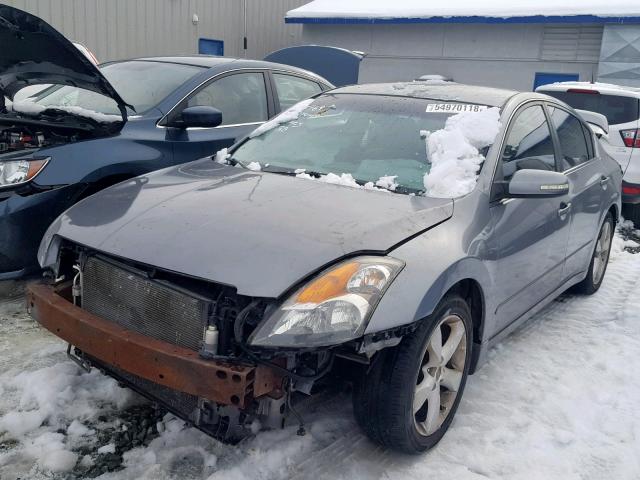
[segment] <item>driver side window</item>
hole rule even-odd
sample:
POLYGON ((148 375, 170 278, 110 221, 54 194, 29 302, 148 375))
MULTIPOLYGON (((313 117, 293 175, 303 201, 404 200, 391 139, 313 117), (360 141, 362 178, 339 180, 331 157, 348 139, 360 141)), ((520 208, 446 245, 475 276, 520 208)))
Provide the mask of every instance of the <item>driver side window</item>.
POLYGON ((502 155, 502 165, 503 179, 508 182, 517 170, 528 169, 556 171, 554 148, 550 129, 541 105, 535 105, 520 111, 511 125, 502 155))
POLYGON ((201 106, 210 106, 221 110, 223 119, 222 126, 227 125, 264 122, 268 119, 267 99, 264 75, 258 72, 231 74, 214 81, 198 91, 188 99, 186 107, 201 106))

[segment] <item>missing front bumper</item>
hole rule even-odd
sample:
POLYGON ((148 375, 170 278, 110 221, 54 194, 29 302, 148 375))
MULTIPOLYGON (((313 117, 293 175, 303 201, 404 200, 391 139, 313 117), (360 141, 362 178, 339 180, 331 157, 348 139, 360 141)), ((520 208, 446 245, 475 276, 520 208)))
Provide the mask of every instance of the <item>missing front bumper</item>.
POLYGON ((275 397, 282 396, 282 378, 272 370, 263 366, 230 363, 217 360, 207 360, 200 358, 197 352, 136 333, 90 313, 74 305, 63 296, 63 290, 37 283, 28 287, 28 308, 35 320, 54 334, 76 347, 90 357, 97 359, 101 365, 109 366, 161 386, 222 405, 231 405, 241 409, 248 408, 254 399, 269 395, 275 397))

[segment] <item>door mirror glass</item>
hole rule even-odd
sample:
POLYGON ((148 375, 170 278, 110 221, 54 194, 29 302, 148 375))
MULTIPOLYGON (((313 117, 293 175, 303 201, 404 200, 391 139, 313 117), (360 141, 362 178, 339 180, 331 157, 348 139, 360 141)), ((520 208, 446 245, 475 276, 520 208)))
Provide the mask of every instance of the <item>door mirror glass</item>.
POLYGON ((508 184, 508 192, 506 197, 513 198, 533 198, 538 197, 561 196, 567 193, 569 189, 568 178, 562 173, 549 171, 524 169, 516 171, 508 184))
POLYGON ((173 122, 168 126, 179 128, 188 128, 192 127, 207 128, 213 128, 221 125, 223 119, 221 111, 213 107, 207 106, 194 106, 185 108, 181 113, 181 115, 173 122))

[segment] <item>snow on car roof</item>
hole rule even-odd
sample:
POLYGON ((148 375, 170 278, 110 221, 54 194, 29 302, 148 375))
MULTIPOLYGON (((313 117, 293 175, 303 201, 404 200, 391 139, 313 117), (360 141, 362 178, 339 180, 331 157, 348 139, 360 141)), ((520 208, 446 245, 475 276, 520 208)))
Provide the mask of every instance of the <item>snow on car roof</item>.
POLYGON ((446 2, 434 2, 422 0, 396 0, 392 2, 385 0, 316 0, 286 13, 286 21, 290 23, 353 23, 348 20, 360 20, 369 23, 409 20, 444 19, 451 21, 474 18, 478 21, 487 18, 510 20, 519 19, 524 22, 532 17, 543 23, 547 17, 575 17, 574 21, 591 21, 595 19, 611 17, 623 18, 635 17, 640 23, 640 3, 636 0, 614 0, 606 2, 599 0, 566 0, 562 2, 551 0, 516 0, 509 2, 501 0, 490 0, 482 2, 475 0, 450 0, 446 2))
POLYGON ((540 86, 536 91, 563 91, 574 88, 579 89, 596 90, 601 92, 614 93, 630 93, 635 96, 640 95, 640 88, 599 82, 580 82, 572 81, 570 82, 557 82, 550 84, 540 86))
POLYGON ((510 98, 519 92, 511 90, 461 84, 453 82, 431 81, 414 81, 408 82, 368 84, 353 85, 331 90, 330 94, 363 94, 393 96, 399 96, 477 104, 500 107, 510 98))

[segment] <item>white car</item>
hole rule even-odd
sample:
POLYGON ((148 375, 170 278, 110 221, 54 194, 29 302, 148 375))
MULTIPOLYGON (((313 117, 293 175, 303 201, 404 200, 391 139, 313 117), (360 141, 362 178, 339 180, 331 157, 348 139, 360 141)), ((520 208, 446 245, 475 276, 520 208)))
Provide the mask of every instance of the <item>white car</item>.
POLYGON ((601 144, 606 152, 620 164, 624 174, 622 187, 624 216, 640 227, 640 88, 628 87, 610 84, 581 82, 561 82, 538 87, 535 91, 547 94, 563 101, 575 109, 593 111, 606 116, 609 124, 609 133, 601 137, 601 144))

